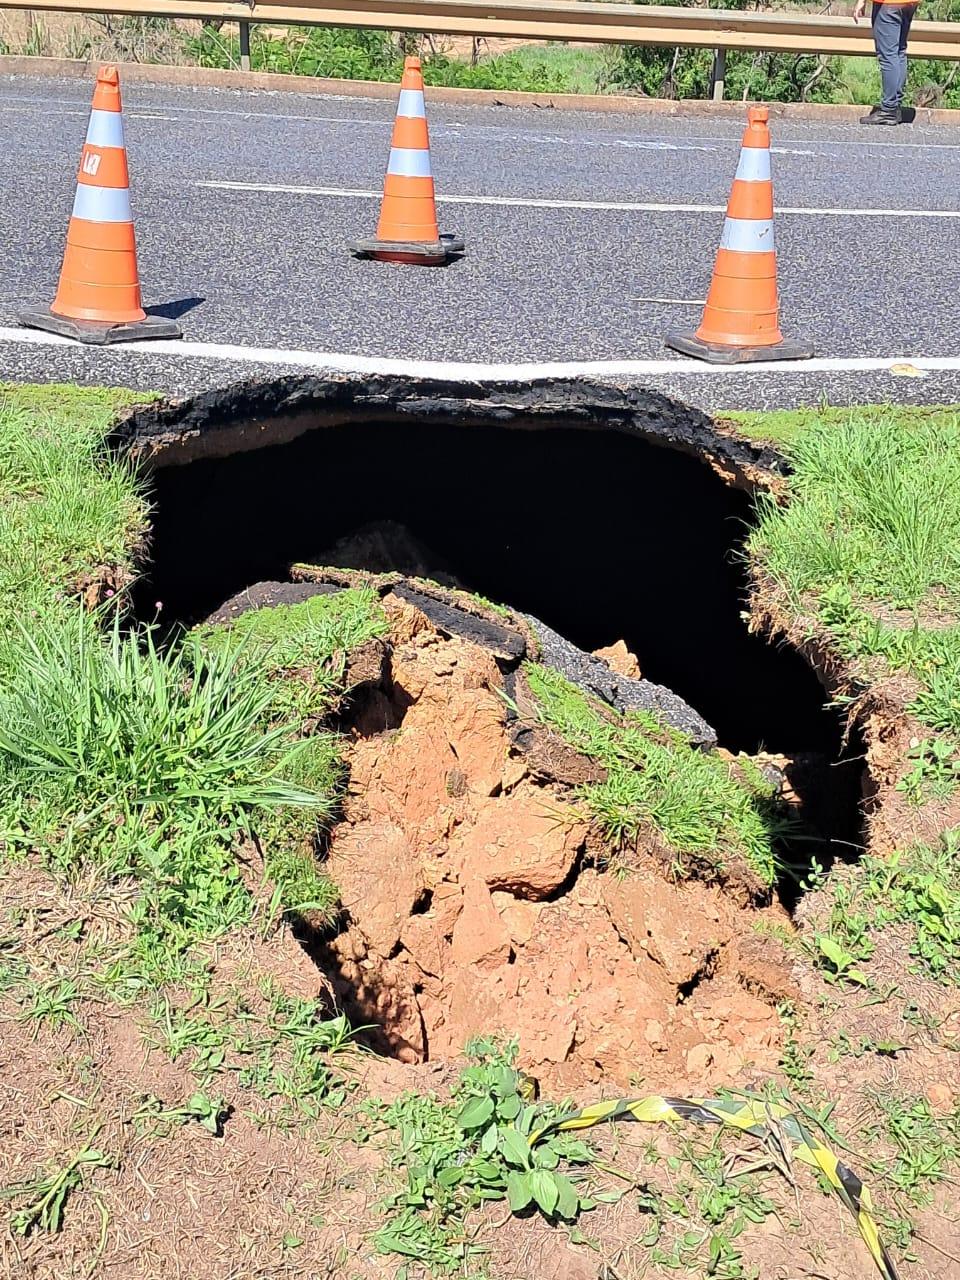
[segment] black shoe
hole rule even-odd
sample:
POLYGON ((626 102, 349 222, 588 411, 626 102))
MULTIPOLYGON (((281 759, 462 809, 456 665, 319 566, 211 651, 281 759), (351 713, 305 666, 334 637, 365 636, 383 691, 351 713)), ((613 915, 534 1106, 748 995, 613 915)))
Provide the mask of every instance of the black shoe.
POLYGON ((893 109, 887 109, 878 106, 872 108, 869 114, 860 118, 860 124, 868 125, 898 126, 901 122, 901 112, 899 108, 893 109))

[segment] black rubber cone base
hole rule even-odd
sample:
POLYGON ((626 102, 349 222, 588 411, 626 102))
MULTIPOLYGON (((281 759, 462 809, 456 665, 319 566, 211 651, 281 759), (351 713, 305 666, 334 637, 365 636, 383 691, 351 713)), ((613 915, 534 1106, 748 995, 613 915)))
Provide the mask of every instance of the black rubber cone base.
POLYGON ((670 331, 664 339, 666 346, 679 352, 711 363, 730 365, 734 364, 808 359, 814 354, 812 344, 786 339, 776 345, 747 347, 725 346, 704 342, 696 336, 695 331, 670 331))
POLYGON ((352 242, 348 246, 351 253, 358 258, 371 258, 423 265, 441 265, 453 256, 463 254, 465 246, 464 237, 454 234, 441 234, 438 241, 432 244, 425 244, 421 242, 393 242, 367 238, 352 242))
POLYGON ((25 310, 18 315, 23 326, 41 329, 87 344, 103 345, 152 339, 180 339, 183 332, 175 322, 167 318, 147 315, 143 321, 113 324, 106 324, 57 316, 49 308, 25 310))

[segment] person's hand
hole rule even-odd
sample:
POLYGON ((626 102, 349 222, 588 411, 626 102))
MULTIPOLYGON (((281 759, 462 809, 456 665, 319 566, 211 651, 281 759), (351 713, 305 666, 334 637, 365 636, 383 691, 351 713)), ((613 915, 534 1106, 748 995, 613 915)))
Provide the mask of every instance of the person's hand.
POLYGON ((856 0, 855 6, 853 12, 853 19, 855 23, 865 15, 866 7, 866 0, 856 0))

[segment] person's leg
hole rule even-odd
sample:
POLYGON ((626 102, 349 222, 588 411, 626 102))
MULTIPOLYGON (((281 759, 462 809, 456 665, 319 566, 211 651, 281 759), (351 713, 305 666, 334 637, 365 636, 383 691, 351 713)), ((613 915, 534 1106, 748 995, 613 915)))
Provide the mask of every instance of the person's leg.
POLYGON ((900 7, 874 3, 871 20, 876 52, 881 74, 882 94, 879 110, 871 113, 870 122, 893 122, 898 115, 899 103, 901 66, 900 41, 901 36, 900 7))
POLYGON ((908 70, 907 49, 910 28, 916 10, 916 6, 904 6, 898 9, 900 21, 900 30, 898 46, 899 64, 897 106, 902 106, 903 94, 906 86, 908 70))

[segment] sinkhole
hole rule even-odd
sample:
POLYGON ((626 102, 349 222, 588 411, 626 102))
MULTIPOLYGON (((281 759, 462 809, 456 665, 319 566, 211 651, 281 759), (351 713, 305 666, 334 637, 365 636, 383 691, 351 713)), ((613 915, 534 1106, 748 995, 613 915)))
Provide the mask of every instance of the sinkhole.
MULTIPOLYGON (((818 771, 810 808, 826 808, 835 850, 853 849, 860 837, 860 744, 844 740, 841 722, 809 664, 794 650, 751 633, 746 624, 747 580, 742 551, 757 487, 785 468, 775 453, 718 430, 705 415, 656 394, 582 382, 456 386, 412 380, 300 378, 228 389, 176 404, 139 410, 118 429, 117 442, 148 463, 152 472, 153 515, 149 565, 135 593, 139 615, 167 624, 200 622, 231 596, 260 581, 286 579, 294 562, 399 571, 449 582, 535 616, 587 653, 622 639, 638 658, 643 676, 676 692, 715 728, 719 744, 732 752, 769 752, 829 762, 828 786, 818 771)), ((802 794, 809 769, 798 767, 796 787, 802 794)))

